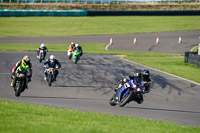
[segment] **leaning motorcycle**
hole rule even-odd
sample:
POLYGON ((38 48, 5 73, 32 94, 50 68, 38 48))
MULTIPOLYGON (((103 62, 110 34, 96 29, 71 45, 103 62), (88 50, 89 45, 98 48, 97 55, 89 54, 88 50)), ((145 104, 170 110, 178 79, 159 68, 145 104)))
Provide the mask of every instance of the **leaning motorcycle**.
POLYGON ((49 86, 51 86, 52 82, 54 81, 55 75, 55 68, 51 67, 46 67, 46 71, 45 69, 47 76, 47 81, 49 86))
POLYGON ((44 56, 44 50, 42 48, 39 52, 39 55, 37 56, 40 63, 42 62, 42 59, 43 61, 45 57, 44 56))
POLYGON ((73 55, 72 58, 74 63, 77 64, 77 63, 80 58, 80 51, 77 49, 73 51, 73 55))
POLYGON ((15 92, 15 96, 18 97, 19 97, 21 93, 25 90, 26 85, 27 81, 26 83, 28 76, 28 72, 25 70, 21 71, 17 70, 15 74, 15 79, 16 77, 15 81, 16 79, 16 83, 13 87, 15 92))
POLYGON ((137 78, 137 77, 127 82, 113 95, 109 101, 110 105, 115 106, 115 105, 119 105, 121 107, 125 106, 128 103, 132 101, 134 101, 138 103, 139 104, 141 104, 143 102, 143 98, 144 86, 143 86, 141 81, 137 78))

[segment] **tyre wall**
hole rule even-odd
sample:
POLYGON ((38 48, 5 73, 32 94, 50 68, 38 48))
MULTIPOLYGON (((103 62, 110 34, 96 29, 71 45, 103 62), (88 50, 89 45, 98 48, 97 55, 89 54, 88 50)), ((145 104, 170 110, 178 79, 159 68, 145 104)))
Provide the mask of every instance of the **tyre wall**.
POLYGON ((88 11, 88 16, 193 16, 200 15, 200 10, 195 11, 191 11, 187 10, 189 11, 88 11))
POLYGON ((200 66, 200 55, 198 55, 198 52, 185 52, 185 57, 184 61, 185 63, 189 62, 187 63, 193 64, 199 66, 200 66))

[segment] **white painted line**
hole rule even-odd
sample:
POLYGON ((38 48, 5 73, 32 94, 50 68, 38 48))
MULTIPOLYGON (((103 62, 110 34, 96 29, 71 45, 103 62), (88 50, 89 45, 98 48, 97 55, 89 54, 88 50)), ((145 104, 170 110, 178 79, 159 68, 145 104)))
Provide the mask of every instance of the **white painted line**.
POLYGON ((194 47, 189 51, 192 52, 195 47, 194 47))
POLYGON ((108 51, 108 46, 109 48, 110 44, 107 44, 105 48, 106 51, 108 51))
MULTIPOLYGON (((140 65, 146 67, 160 72, 174 77, 177 78, 187 81, 200 86, 200 83, 197 83, 197 82, 186 79, 172 74, 166 72, 153 68, 147 66, 134 62, 131 61, 118 56, 117 57, 121 58, 121 59, 131 63, 134 64, 140 65)), ((114 54, 114 56, 115 56, 115 55, 114 54)))

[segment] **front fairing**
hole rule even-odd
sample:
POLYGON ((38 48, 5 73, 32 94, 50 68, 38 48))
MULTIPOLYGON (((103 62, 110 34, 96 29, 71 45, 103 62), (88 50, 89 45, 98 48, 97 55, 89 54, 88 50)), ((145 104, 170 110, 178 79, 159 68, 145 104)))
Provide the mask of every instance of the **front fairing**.
MULTIPOLYGON (((128 89, 134 89, 133 86, 133 81, 131 80, 127 82, 126 82, 119 91, 118 96, 118 100, 120 101, 122 93, 128 89)), ((130 90, 128 90, 125 95, 129 93, 130 90)))
POLYGON ((74 57, 75 56, 76 56, 80 55, 80 51, 76 50, 73 52, 74 57))
POLYGON ((139 88, 143 90, 144 90, 144 87, 142 83, 142 80, 136 77, 137 78, 132 79, 125 83, 119 91, 118 96, 119 102, 122 94, 122 93, 126 92, 125 93, 126 96, 130 91, 131 89, 136 90, 139 88))

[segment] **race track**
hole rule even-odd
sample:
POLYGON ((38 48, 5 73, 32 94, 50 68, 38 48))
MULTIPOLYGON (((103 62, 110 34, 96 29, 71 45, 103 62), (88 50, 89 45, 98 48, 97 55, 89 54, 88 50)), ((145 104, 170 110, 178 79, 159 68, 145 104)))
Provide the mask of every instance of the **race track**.
MULTIPOLYGON (((113 90, 121 79, 130 73, 139 72, 146 67, 124 60, 119 57, 111 55, 85 54, 83 56, 76 66, 72 61, 67 59, 66 53, 53 53, 57 58, 61 61, 62 67, 58 76, 57 81, 53 83, 52 87, 49 87, 43 77, 43 68, 36 58, 36 52, 11 52, 0 52, 1 63, 0 78, 0 98, 35 104, 39 104, 64 108, 82 110, 92 112, 96 112, 137 117, 143 117, 156 120, 160 120, 174 122, 182 124, 200 126, 200 97, 200 84, 185 80, 156 70, 148 68, 151 72, 152 84, 152 88, 150 93, 144 95, 144 103, 140 105, 134 102, 130 103, 122 108, 117 106, 113 107, 109 105, 108 101, 113 94, 113 90), (10 87, 10 76, 12 67, 15 65, 16 61, 21 59, 26 54, 30 56, 33 64, 33 77, 28 89, 18 98, 14 96, 14 91, 12 87, 10 87)), ((113 40, 113 45, 109 46, 109 50, 141 51, 167 53, 177 53, 182 54, 198 44, 199 40, 200 31, 180 31, 178 32, 148 33, 142 34, 114 35, 84 36, 52 37, 8 37, 0 38, 0 43, 69 43, 73 41, 80 43, 102 43, 107 44, 111 36, 113 40), (157 36, 160 38, 160 44, 156 45, 155 40, 157 36), (133 46, 133 37, 137 37, 137 44, 133 46), (182 44, 178 44, 178 37, 182 36, 182 44)), ((47 55, 53 54, 50 52, 47 55)))
MULTIPOLYGON (((113 107, 109 105, 108 101, 113 94, 113 90, 116 86, 120 79, 132 72, 138 72, 145 68, 144 66, 124 60, 119 57, 111 55, 84 54, 76 66, 71 60, 67 59, 66 53, 53 53, 61 62, 62 66, 56 82, 53 83, 52 87, 49 87, 43 77, 43 68, 36 58, 36 52, 0 52, 1 63, 0 61, 1 68, 0 71, 0 98, 12 100, 20 102, 32 103, 71 109, 76 109, 85 111, 130 116, 139 117, 143 117, 156 120, 160 120, 174 122, 182 124, 200 126, 200 105, 199 107, 200 99, 199 97, 200 93, 200 85, 192 82, 169 75, 150 68, 152 80, 152 88, 150 93, 144 95, 144 103, 140 105, 134 102, 132 102, 122 108, 117 106, 113 107), (33 64, 33 76, 32 81, 29 85, 29 89, 22 93, 22 95, 18 98, 14 96, 14 91, 12 87, 10 87, 10 76, 12 67, 15 65, 16 61, 21 59, 25 55, 29 55, 33 64)), ((53 54, 50 52, 47 55, 53 54)))

